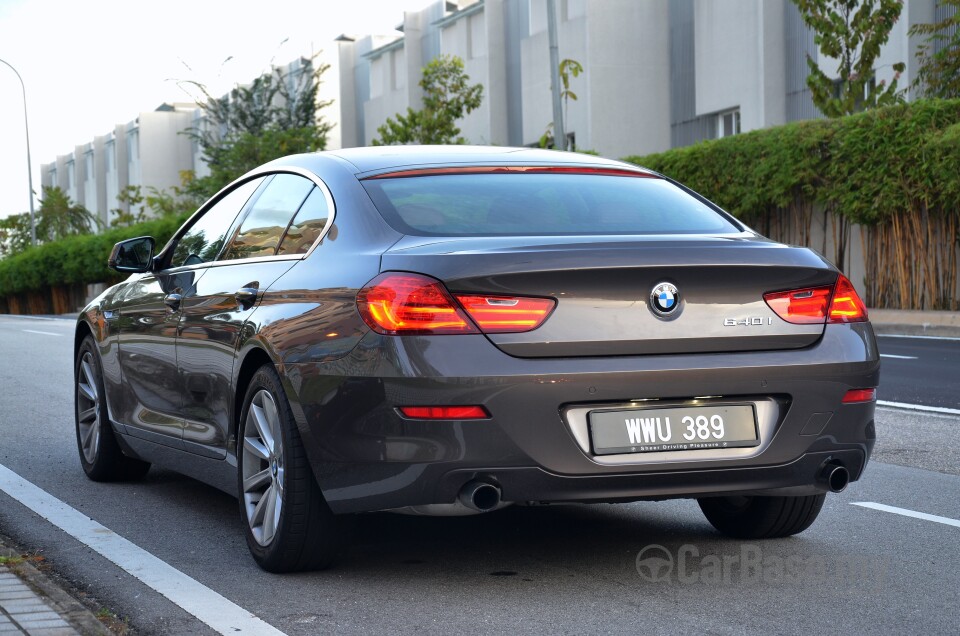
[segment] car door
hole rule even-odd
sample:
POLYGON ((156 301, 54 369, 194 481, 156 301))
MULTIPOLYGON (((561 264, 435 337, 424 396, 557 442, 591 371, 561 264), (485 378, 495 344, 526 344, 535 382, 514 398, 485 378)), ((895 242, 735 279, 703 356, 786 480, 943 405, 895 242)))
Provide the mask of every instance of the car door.
POLYGON ((258 180, 243 185, 224 196, 191 221, 191 225, 180 232, 172 253, 165 253, 157 263, 158 271, 146 273, 130 285, 116 309, 119 313, 118 359, 121 370, 123 391, 115 418, 124 425, 129 434, 174 447, 182 447, 183 404, 176 352, 176 339, 182 314, 182 298, 194 296, 196 284, 206 274, 205 263, 215 258, 223 245, 227 231, 258 184, 258 180))
POLYGON ((306 250, 302 247, 313 231, 305 223, 291 224, 301 209, 321 201, 326 209, 324 196, 311 196, 316 187, 312 181, 298 174, 280 173, 271 176, 247 207, 231 231, 229 240, 215 263, 199 281, 190 297, 184 299, 177 344, 185 423, 183 436, 185 449, 206 456, 225 457, 234 409, 233 368, 244 323, 248 320, 265 290, 300 259, 306 250))

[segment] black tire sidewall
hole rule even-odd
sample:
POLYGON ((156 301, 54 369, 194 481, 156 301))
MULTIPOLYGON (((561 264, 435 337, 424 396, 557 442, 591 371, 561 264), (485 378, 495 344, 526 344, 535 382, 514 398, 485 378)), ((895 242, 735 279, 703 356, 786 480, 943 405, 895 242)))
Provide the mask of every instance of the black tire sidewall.
POLYGON ((738 509, 732 506, 727 505, 725 497, 703 498, 699 500, 701 509, 708 521, 719 531, 725 535, 740 539, 764 539, 790 536, 804 531, 817 519, 826 495, 821 495, 769 497, 752 496, 747 505, 738 509))
MULTIPOLYGON (((237 488, 240 514, 246 540, 251 553, 262 568, 272 572, 281 572, 305 569, 301 555, 303 536, 293 537, 288 530, 294 505, 319 496, 319 488, 310 474, 310 481, 298 480, 293 478, 297 471, 310 470, 309 466, 298 465, 295 449, 301 444, 292 413, 278 374, 272 365, 264 365, 252 377, 246 391, 237 430, 237 488), (270 543, 265 546, 259 544, 253 536, 245 507, 243 487, 243 448, 247 417, 253 397, 264 388, 270 393, 277 407, 284 464, 283 504, 275 534, 270 543)), ((307 502, 314 505, 318 502, 307 502)))
POLYGON ((106 397, 102 374, 102 367, 98 350, 91 336, 86 336, 77 351, 75 362, 74 402, 75 432, 79 457, 84 472, 92 479, 101 479, 105 477, 105 469, 103 451, 105 436, 110 430, 109 426, 105 426, 106 415, 104 406, 106 397), (82 370, 81 365, 83 357, 88 352, 92 354, 93 363, 92 368, 98 394, 97 407, 97 425, 100 429, 98 437, 95 458, 93 462, 88 462, 83 451, 80 431, 79 412, 79 383, 82 376, 82 370))

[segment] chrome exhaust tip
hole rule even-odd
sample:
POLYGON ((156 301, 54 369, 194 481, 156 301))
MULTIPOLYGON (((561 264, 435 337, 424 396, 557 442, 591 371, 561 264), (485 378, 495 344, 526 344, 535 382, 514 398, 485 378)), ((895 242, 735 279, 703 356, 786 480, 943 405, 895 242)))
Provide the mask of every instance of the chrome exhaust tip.
POLYGON ((486 512, 494 509, 499 506, 501 499, 501 493, 500 488, 490 483, 477 480, 473 480, 464 485, 459 494, 458 500, 466 507, 479 512, 486 512))
POLYGON ((849 483, 850 479, 849 471, 842 465, 831 463, 827 463, 821 469, 817 481, 821 485, 827 490, 834 493, 838 493, 844 491, 849 483))

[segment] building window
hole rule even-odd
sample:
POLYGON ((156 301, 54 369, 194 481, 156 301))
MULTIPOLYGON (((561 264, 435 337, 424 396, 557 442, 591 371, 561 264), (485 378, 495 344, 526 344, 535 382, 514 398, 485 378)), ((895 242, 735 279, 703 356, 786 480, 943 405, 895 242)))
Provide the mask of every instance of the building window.
MULTIPOLYGON (((864 86, 864 90, 863 95, 858 95, 855 99, 855 110, 859 111, 863 110, 863 106, 870 94, 876 90, 876 78, 874 75, 864 86)), ((832 83, 832 97, 839 100, 842 96, 842 92, 844 87, 844 81, 841 79, 835 79, 832 83)))
POLYGON ((739 134, 741 131, 741 118, 739 109, 735 109, 717 114, 716 119, 717 126, 716 131, 716 137, 721 138, 739 134))
POLYGON ((91 181, 95 180, 95 173, 94 156, 93 152, 86 152, 84 157, 85 167, 85 177, 87 181, 91 181))

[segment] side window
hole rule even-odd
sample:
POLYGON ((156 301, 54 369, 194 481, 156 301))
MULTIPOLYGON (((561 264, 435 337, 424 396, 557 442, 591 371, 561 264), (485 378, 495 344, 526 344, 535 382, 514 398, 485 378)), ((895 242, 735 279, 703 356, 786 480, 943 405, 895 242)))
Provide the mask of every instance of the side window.
POLYGON ((323 231, 329 218, 329 210, 326 198, 320 188, 314 188, 295 216, 282 240, 278 254, 303 254, 307 252, 323 231))
POLYGON ((281 173, 276 175, 258 197, 230 241, 220 260, 231 260, 275 255, 279 244, 291 220, 303 203, 314 186, 312 182, 301 176, 281 173))
POLYGON ((177 242, 171 262, 171 267, 201 264, 215 259, 223 245, 229 228, 247 201, 263 179, 262 176, 242 184, 223 197, 200 217, 177 242))

